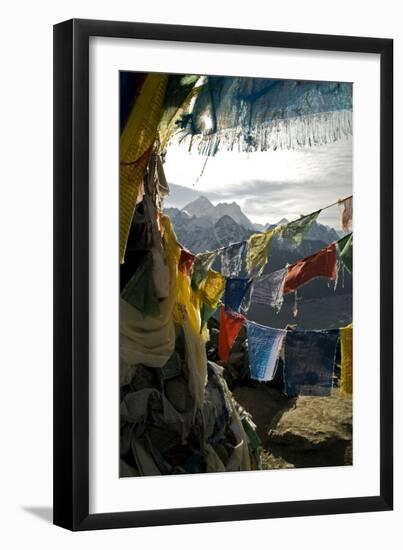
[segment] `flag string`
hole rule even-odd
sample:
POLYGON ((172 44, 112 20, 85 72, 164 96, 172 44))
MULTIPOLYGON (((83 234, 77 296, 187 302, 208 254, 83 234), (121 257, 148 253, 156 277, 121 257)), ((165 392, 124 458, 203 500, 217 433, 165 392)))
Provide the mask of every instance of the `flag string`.
MULTIPOLYGON (((294 223, 299 222, 311 216, 317 212, 321 213, 323 211, 336 205, 341 204, 348 200, 352 198, 352 195, 338 200, 332 203, 310 213, 302 216, 285 224, 277 226, 270 230, 266 230, 260 233, 266 233, 270 231, 274 231, 278 232, 284 229, 288 226, 294 223)), ((249 238, 244 240, 240 241, 215 249, 211 251, 206 251, 205 253, 219 253, 225 250, 248 242, 249 238)), ((204 253, 200 253, 195 255, 200 255, 204 254, 204 253)))

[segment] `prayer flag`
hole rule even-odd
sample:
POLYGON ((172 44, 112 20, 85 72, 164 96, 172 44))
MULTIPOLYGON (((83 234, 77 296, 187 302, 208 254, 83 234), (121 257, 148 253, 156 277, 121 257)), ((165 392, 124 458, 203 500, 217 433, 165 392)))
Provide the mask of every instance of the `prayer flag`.
POLYGON ((217 255, 218 251, 213 251, 200 254, 197 254, 193 265, 192 286, 195 291, 207 276, 210 269, 217 255))
POLYGON ((251 378, 260 381, 270 381, 274 379, 279 357, 286 334, 286 330, 263 326, 253 322, 247 321, 248 348, 249 354, 249 362, 251 374, 251 378))
POLYGON ((354 198, 350 197, 343 200, 338 203, 341 209, 341 229, 344 231, 351 231, 352 227, 353 207, 353 199, 354 198))
POLYGON ((306 216, 304 216, 299 219, 289 223, 282 228, 280 228, 282 238, 288 239, 290 241, 295 245, 293 246, 298 246, 302 243, 304 236, 309 229, 316 220, 322 210, 318 210, 318 211, 306 216))
POLYGON ((205 303, 203 301, 200 309, 201 325, 201 332, 208 321, 215 311, 216 308, 212 308, 208 305, 205 303))
POLYGON ((182 248, 179 260, 179 264, 178 269, 183 273, 186 275, 190 276, 192 271, 193 266, 195 259, 195 255, 191 254, 188 250, 182 248))
POLYGON ((279 311, 283 303, 283 296, 285 280, 287 273, 287 268, 285 268, 257 278, 256 278, 254 282, 251 299, 252 302, 271 306, 272 307, 279 311))
POLYGON ((352 363, 353 341, 352 343, 353 331, 352 324, 340 329, 341 355, 341 364, 340 387, 340 392, 343 394, 352 394, 352 363))
POLYGON ((339 254, 340 259, 342 263, 351 275, 352 274, 353 250, 353 233, 347 235, 337 242, 337 247, 339 254))
POLYGON ((227 278, 226 280, 224 298, 225 309, 230 310, 234 312, 239 312, 242 304, 244 301, 245 296, 248 292, 251 286, 252 280, 248 279, 238 278, 227 278))
POLYGON ((339 330, 316 331, 308 331, 292 330, 287 332, 285 344, 285 354, 284 373, 285 393, 290 396, 302 395, 323 396, 329 396, 331 392, 336 351, 339 335, 339 330))
POLYGON ((220 327, 218 351, 219 358, 226 363, 228 360, 230 351, 243 324, 245 319, 240 313, 226 312, 223 304, 220 309, 220 327))
POLYGON ((120 198, 120 219, 119 226, 120 240, 119 247, 120 263, 124 262, 127 240, 140 187, 151 153, 161 115, 161 111, 165 96, 166 88, 168 81, 168 75, 158 74, 149 74, 143 84, 138 97, 132 109, 120 138, 120 172, 119 176, 120 198))
POLYGON ((159 302, 156 293, 152 273, 153 263, 151 253, 148 253, 145 257, 132 277, 122 291, 121 298, 142 313, 143 315, 158 316, 160 312, 159 302))
POLYGON ((274 234, 274 230, 261 233, 250 235, 247 245, 247 256, 246 263, 248 272, 251 273, 255 270, 259 274, 263 271, 268 259, 268 254, 272 238, 274 234))
POLYGON ((226 277, 239 277, 239 276, 244 268, 245 256, 247 242, 245 240, 244 242, 236 243, 225 248, 221 252, 221 273, 226 277))
POLYGON ((285 280, 284 293, 288 293, 294 291, 302 285, 317 277, 323 276, 335 280, 337 276, 337 261, 336 248, 335 243, 327 247, 320 250, 316 253, 297 262, 289 267, 285 280))
POLYGON ((201 299, 208 305, 212 308, 216 309, 222 295, 224 291, 225 285, 225 278, 219 273, 213 270, 209 270, 207 276, 203 282, 200 287, 201 299))

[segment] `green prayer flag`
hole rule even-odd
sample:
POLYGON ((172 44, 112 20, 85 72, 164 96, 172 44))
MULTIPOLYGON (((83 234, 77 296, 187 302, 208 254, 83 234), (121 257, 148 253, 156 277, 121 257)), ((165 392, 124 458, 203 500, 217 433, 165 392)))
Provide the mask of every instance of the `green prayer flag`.
POLYGON ((121 294, 122 299, 141 312, 145 315, 154 316, 159 315, 160 311, 159 302, 155 290, 152 273, 152 256, 149 252, 143 260, 135 273, 124 288, 121 294))
POLYGON ((304 236, 309 229, 316 220, 322 210, 318 210, 318 211, 306 216, 304 216, 299 219, 285 225, 281 230, 281 236, 286 239, 292 242, 294 246, 298 246, 302 243, 304 236))
POLYGON ((201 332, 207 323, 211 316, 212 316, 216 309, 211 307, 207 304, 203 302, 200 309, 201 323, 201 332))
POLYGON ((353 249, 353 234, 351 233, 341 239, 337 242, 337 246, 340 259, 342 263, 351 275, 352 273, 353 249))
POLYGON ((206 278, 209 271, 217 255, 218 251, 213 251, 200 254, 197 254, 193 265, 193 272, 191 284, 193 290, 197 290, 202 281, 206 278))

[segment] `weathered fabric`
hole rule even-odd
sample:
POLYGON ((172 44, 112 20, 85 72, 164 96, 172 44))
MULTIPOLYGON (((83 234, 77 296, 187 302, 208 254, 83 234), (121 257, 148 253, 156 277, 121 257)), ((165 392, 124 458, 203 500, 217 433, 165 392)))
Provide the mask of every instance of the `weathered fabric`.
POLYGON ((237 278, 227 278, 226 280, 224 297, 223 300, 225 307, 225 309, 234 312, 239 312, 244 302, 244 300, 247 295, 253 281, 249 279, 237 278))
POLYGON ((163 209, 163 203, 164 199, 168 196, 170 192, 164 169, 162 160, 161 155, 157 155, 156 160, 156 192, 158 203, 158 205, 161 210, 163 209))
POLYGON ((135 308, 145 316, 158 316, 160 312, 159 301, 156 294, 152 273, 153 263, 152 254, 148 253, 142 261, 134 274, 122 291, 121 298, 135 308))
POLYGON ((321 211, 318 211, 306 216, 304 216, 299 219, 289 223, 280 229, 280 233, 282 238, 286 239, 290 242, 295 246, 301 245, 305 235, 309 229, 316 221, 321 211))
POLYGON ((158 475, 171 473, 172 469, 163 457, 164 453, 173 445, 180 445, 184 443, 190 427, 183 416, 178 412, 164 395, 157 388, 145 388, 138 391, 128 393, 123 399, 120 406, 121 431, 120 444, 120 450, 121 456, 130 457, 136 465, 139 475, 158 475), (146 430, 146 435, 142 433, 146 430))
MULTIPOLYGON (((163 242, 164 256, 168 267, 170 290, 168 298, 159 301, 159 314, 155 316, 146 315, 128 303, 121 296, 120 303, 120 320, 119 324, 120 334, 120 377, 121 385, 130 382, 130 377, 136 364, 141 364, 149 367, 158 368, 163 367, 173 353, 175 345, 175 304, 178 292, 178 264, 180 252, 172 226, 168 216, 162 216, 161 223, 163 230, 163 242)), ((148 280, 152 282, 151 275, 148 280)), ((140 297, 136 294, 136 300, 140 297)))
POLYGON ((252 380, 267 381, 273 380, 276 370, 280 353, 282 348, 283 342, 286 335, 286 330, 271 328, 247 320, 248 351, 249 355, 249 363, 252 380))
POLYGON ((170 358, 175 348, 175 327, 172 313, 173 307, 172 299, 163 300, 160 304, 160 314, 155 317, 145 315, 120 298, 120 318, 119 322, 120 336, 120 380, 122 385, 130 382, 130 377, 133 372, 133 367, 138 364, 156 368, 162 368, 170 358))
POLYGON ((184 333, 185 343, 185 355, 189 380, 189 389, 195 402, 195 407, 199 409, 202 405, 204 400, 204 391, 207 381, 207 359, 205 342, 200 335, 195 333, 187 317, 186 312, 183 312, 183 320, 182 325, 184 333))
POLYGON ((206 325, 208 321, 214 313, 216 309, 217 308, 212 308, 208 305, 206 303, 202 302, 200 310, 201 322, 201 332, 206 325))
POLYGON ((160 222, 157 210, 149 195, 145 195, 143 199, 147 216, 151 225, 152 241, 151 253, 153 258, 152 267, 152 277, 154 282, 155 290, 157 297, 161 299, 169 297, 170 287, 170 276, 169 267, 166 262, 162 238, 159 226, 160 222))
POLYGON ((353 197, 350 197, 342 201, 339 201, 341 216, 340 224, 342 230, 347 232, 352 230, 353 208, 353 197))
POLYGON ((120 193, 120 216, 119 220, 120 242, 119 246, 120 262, 123 264, 127 241, 139 190, 151 153, 161 115, 161 111, 169 75, 157 74, 149 74, 145 79, 139 94, 127 120, 120 139, 120 173, 119 177, 120 193))
POLYGON ((226 277, 239 277, 244 268, 245 260, 246 249, 247 243, 245 241, 238 243, 234 244, 227 247, 220 252, 221 260, 221 274, 226 277))
POLYGON ((246 263, 248 272, 253 273, 260 274, 263 270, 267 262, 269 250, 274 231, 268 231, 263 233, 251 235, 249 238, 247 245, 247 256, 246 263))
POLYGON ((215 271, 210 269, 208 272, 207 276, 200 286, 200 293, 202 301, 204 302, 212 308, 216 309, 224 291, 225 285, 225 278, 219 273, 215 271))
POLYGON ((175 308, 174 317, 175 321, 179 324, 183 324, 183 319, 182 308, 186 313, 186 319, 195 334, 200 335, 201 329, 200 306, 200 298, 199 293, 194 292, 191 287, 190 280, 188 276, 178 270, 177 279, 177 295, 176 299, 177 303, 175 308))
POLYGON ((198 93, 199 88, 196 84, 200 77, 197 75, 176 75, 170 74, 162 114, 158 130, 160 146, 159 148, 162 152, 166 148, 172 135, 178 128, 177 124, 181 116, 188 111, 192 100, 198 93))
POLYGON ((220 309, 220 326, 218 350, 218 355, 220 359, 226 363, 228 359, 231 349, 242 326, 245 320, 245 318, 241 314, 225 311, 225 307, 222 305, 220 309))
POLYGON ((352 85, 347 83, 315 82, 253 78, 208 76, 195 101, 178 125, 181 139, 188 138, 190 147, 196 147, 200 154, 215 155, 218 150, 257 151, 297 148, 303 146, 312 146, 332 142, 352 133, 352 85))
POLYGON ((340 259, 343 266, 347 269, 350 274, 352 274, 353 264, 353 233, 347 235, 337 242, 337 247, 340 259))
POLYGON ((286 335, 285 348, 284 375, 285 393, 290 396, 303 395, 327 396, 331 393, 337 345, 339 336, 339 330, 309 331, 289 330, 286 335))
POLYGON ((340 388, 340 392, 343 394, 352 394, 353 386, 352 372, 353 354, 353 325, 352 324, 340 329, 341 358, 340 388))
POLYGON ((207 276, 216 257, 218 253, 216 250, 215 251, 197 254, 193 265, 192 286, 193 289, 197 289, 202 282, 207 276))
POLYGON ((256 278, 254 282, 251 298, 251 302, 267 305, 274 308, 278 311, 281 309, 283 302, 283 298, 285 279, 288 269, 284 268, 263 276, 256 278))
POLYGON ((193 265, 195 260, 195 255, 194 255, 187 250, 182 248, 181 251, 179 262, 179 270, 186 275, 190 276, 192 272, 193 265))
POLYGON ((299 261, 289 266, 284 285, 284 293, 288 293, 294 291, 302 285, 317 277, 326 277, 335 280, 337 276, 337 257, 335 243, 327 247, 320 250, 316 253, 299 261))
POLYGON ((146 388, 135 392, 131 392, 126 395, 122 401, 120 407, 120 414, 123 421, 132 424, 143 422, 152 414, 155 422, 164 426, 168 426, 181 435, 184 433, 184 424, 183 417, 175 409, 162 393, 154 388, 146 388), (153 405, 152 400, 157 401, 162 405, 159 409, 153 405))

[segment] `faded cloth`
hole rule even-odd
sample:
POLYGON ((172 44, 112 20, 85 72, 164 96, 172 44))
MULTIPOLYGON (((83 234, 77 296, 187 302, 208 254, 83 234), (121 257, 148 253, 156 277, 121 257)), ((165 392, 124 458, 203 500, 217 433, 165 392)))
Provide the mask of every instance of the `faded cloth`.
POLYGON ((252 284, 252 280, 248 279, 238 278, 227 278, 226 281, 224 297, 223 301, 225 305, 225 309, 234 312, 239 312, 246 296, 252 284))
POLYGON ((353 205, 353 197, 350 197, 338 203, 340 207, 341 213, 341 229, 344 231, 352 231, 353 205))
POLYGON ((281 234, 282 238, 286 239, 291 242, 294 246, 298 246, 302 243, 304 236, 317 219, 321 211, 318 211, 306 216, 304 216, 299 219, 289 223, 281 228, 281 234))
POLYGON ((176 298, 177 302, 174 313, 174 321, 181 325, 183 321, 183 307, 187 315, 187 319, 194 333, 199 335, 201 331, 200 302, 199 294, 192 290, 189 277, 178 270, 177 279, 177 296, 176 298))
POLYGON ((204 400, 204 392, 207 381, 207 359, 205 342, 200 335, 195 333, 187 317, 186 312, 183 312, 184 317, 182 325, 184 333, 185 345, 185 355, 189 381, 189 389, 195 402, 195 408, 201 408, 204 400))
POLYGON ((271 241, 275 231, 273 230, 262 233, 250 235, 247 245, 248 246, 247 251, 246 265, 249 273, 253 272, 259 274, 263 271, 268 259, 268 255, 271 241))
POLYGON ((283 302, 283 296, 285 280, 287 273, 287 268, 283 268, 267 275, 262 276, 255 279, 250 302, 268 305, 274 308, 278 311, 281 309, 283 302))
POLYGON ((226 312, 223 304, 220 309, 220 329, 219 336, 218 355, 220 359, 226 363, 228 359, 231 349, 242 326, 245 320, 245 318, 240 313, 226 312))
POLYGON ((160 312, 158 316, 154 317, 144 315, 121 298, 120 300, 120 376, 121 384, 129 383, 131 374, 135 365, 140 364, 150 367, 162 368, 171 356, 175 348, 175 330, 172 312, 173 304, 171 299, 163 300, 160 304, 160 312))
POLYGON ((283 342, 287 332, 286 330, 271 328, 247 320, 248 349, 249 353, 249 363, 251 374, 251 378, 260 381, 270 381, 274 379, 280 353, 282 348, 283 342))
POLYGON ((127 394, 121 403, 120 408, 120 414, 124 422, 136 424, 145 422, 149 416, 153 415, 155 424, 164 426, 168 426, 181 435, 184 433, 184 421, 182 417, 165 397, 155 388, 146 388, 141 390, 127 394), (151 406, 150 400, 159 401, 161 405, 160 409, 151 406))
POLYGON ((192 289, 196 290, 204 279, 206 278, 211 267, 218 253, 217 251, 213 251, 196 255, 195 261, 193 266, 192 285, 192 289))
POLYGON ((302 395, 327 396, 331 394, 336 351, 339 335, 339 330, 316 331, 306 331, 292 330, 287 332, 285 346, 284 377, 285 393, 290 396, 302 395))
POLYGON ((214 155, 218 150, 257 151, 297 148, 303 146, 309 147, 335 141, 352 132, 351 116, 352 106, 352 85, 348 83, 316 82, 237 77, 209 76, 194 101, 177 125, 181 130, 182 137, 188 136, 190 147, 197 147, 199 154, 214 155))
POLYGON ((156 317, 160 312, 159 302, 155 290, 154 281, 152 275, 152 269, 153 261, 151 251, 143 259, 138 268, 121 293, 121 298, 135 308, 144 315, 156 317))
POLYGON ((299 261, 289 266, 285 281, 284 289, 284 293, 288 293, 296 290, 297 288, 315 278, 321 276, 336 280, 337 274, 337 257, 335 243, 327 247, 320 250, 316 253, 299 261))
POLYGON ((192 272, 193 265, 195 260, 195 255, 194 255, 187 250, 182 248, 179 260, 179 265, 178 269, 183 273, 186 275, 190 276, 192 272))
POLYGON ((129 232, 140 187, 151 153, 161 115, 161 111, 165 95, 169 75, 155 74, 148 74, 145 80, 138 97, 130 113, 120 138, 120 173, 119 177, 120 195, 120 220, 119 224, 120 240, 119 248, 120 262, 123 264, 129 232))
POLYGON ((247 243, 245 242, 236 243, 225 248, 220 252, 221 260, 221 274, 226 277, 239 277, 244 268, 246 248, 247 243))
POLYGON ((353 233, 347 235, 337 242, 337 247, 340 259, 343 266, 347 269, 350 274, 352 274, 353 262, 353 233))
POLYGON ((201 326, 201 332, 215 311, 215 308, 212 308, 205 303, 203 301, 200 308, 201 326))
POLYGON ((152 276, 157 297, 161 299, 168 297, 170 292, 170 269, 166 260, 162 237, 159 228, 159 216, 156 208, 149 195, 145 194, 143 200, 150 222, 152 231, 152 245, 151 252, 153 260, 152 265, 152 276))
POLYGON ((352 323, 346 327, 340 329, 341 357, 340 389, 341 394, 352 394, 353 386, 352 373, 353 351, 353 326, 352 323))

